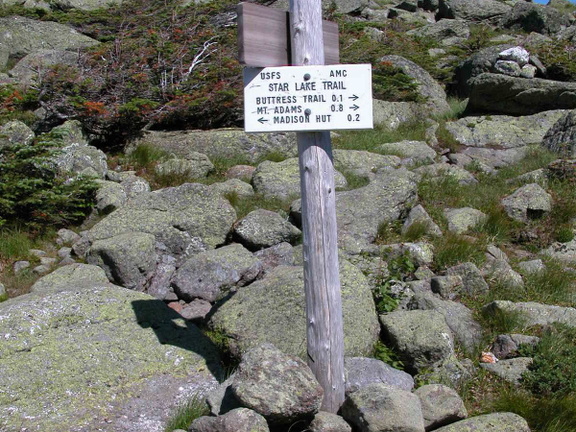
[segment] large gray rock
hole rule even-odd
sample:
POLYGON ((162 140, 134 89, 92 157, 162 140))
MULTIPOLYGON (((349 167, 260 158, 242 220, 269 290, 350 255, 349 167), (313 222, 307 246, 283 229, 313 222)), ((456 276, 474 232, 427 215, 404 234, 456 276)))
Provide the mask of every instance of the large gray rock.
POLYGON ((424 420, 425 427, 427 431, 467 418, 468 414, 463 402, 457 392, 453 389, 444 385, 438 384, 429 384, 418 388, 414 393, 419 397, 421 404, 424 420))
POLYGON ((544 111, 562 109, 576 109, 576 82, 563 82, 547 80, 537 78, 531 79, 518 78, 500 74, 484 73, 470 80, 471 87, 468 105, 466 110, 470 113, 480 113, 485 112, 520 116, 533 114, 544 111))
POLYGON ((378 61, 391 63, 392 65, 401 69, 405 74, 413 79, 415 83, 419 86, 418 91, 426 100, 426 104, 436 112, 441 113, 449 110, 449 106, 446 100, 446 95, 443 89, 432 77, 429 73, 415 63, 403 57, 396 55, 386 55, 378 61))
POLYGON ((142 138, 133 142, 127 150, 128 153, 141 144, 148 144, 172 154, 177 157, 186 159, 191 153, 196 152, 205 154, 213 161, 220 159, 234 159, 248 161, 253 163, 271 153, 292 157, 297 155, 297 147, 295 134, 289 133, 261 134, 246 134, 242 129, 222 129, 206 131, 146 131, 142 138))
POLYGON ((178 297, 186 301, 190 301, 195 298, 199 298, 212 302, 223 296, 226 292, 235 286, 243 286, 253 281, 258 275, 261 270, 262 266, 259 260, 240 244, 232 244, 217 249, 199 253, 191 257, 182 264, 176 272, 172 280, 174 290, 178 297))
POLYGON ((235 397, 242 405, 255 411, 266 418, 272 424, 290 424, 302 418, 308 417, 318 412, 322 403, 324 391, 305 362, 296 356, 283 353, 271 344, 263 344, 246 352, 236 371, 231 388, 235 397))
MULTIPOLYGON (((377 236, 379 226, 384 223, 392 222, 407 214, 409 208, 414 205, 417 199, 417 190, 416 177, 408 171, 403 169, 383 169, 375 174, 375 178, 366 186, 353 190, 336 193, 336 204, 338 239, 340 249, 351 254, 359 253, 366 247, 373 243, 377 236)), ((297 220, 301 219, 300 200, 291 205, 292 214, 297 220)))
POLYGON ((87 138, 83 131, 81 123, 76 120, 71 120, 57 127, 53 128, 52 132, 57 134, 61 137, 63 144, 55 158, 55 162, 61 174, 81 174, 100 178, 104 178, 107 171, 107 157, 105 153, 95 147, 88 145, 87 138))
POLYGON ((459 166, 446 163, 437 163, 435 164, 422 166, 414 169, 414 172, 420 176, 425 176, 433 180, 443 179, 447 177, 450 177, 454 179, 460 184, 475 184, 479 182, 476 179, 470 172, 459 166))
POLYGON ((445 271, 447 275, 456 275, 461 277, 463 283, 462 288, 463 292, 469 295, 474 296, 485 293, 487 292, 489 288, 480 271, 474 263, 466 262, 449 268, 445 271))
POLYGON ((246 216, 237 222, 234 227, 234 234, 240 243, 252 250, 257 250, 270 247, 283 242, 292 243, 301 237, 301 231, 276 212, 263 209, 258 209, 251 212, 246 216))
POLYGON ((574 17, 567 13, 564 13, 552 7, 546 7, 545 5, 528 2, 518 1, 502 18, 500 25, 506 28, 528 32, 526 33, 535 32, 547 35, 553 35, 574 23, 574 17))
POLYGON ((504 380, 509 382, 515 385, 519 385, 523 374, 528 370, 534 359, 527 357, 518 357, 516 358, 501 360, 495 363, 481 363, 479 366, 489 372, 498 376, 504 380))
POLYGON ((269 432, 268 425, 264 417, 252 410, 245 408, 237 408, 225 414, 217 417, 211 417, 205 416, 195 419, 189 427, 188 432, 269 432))
POLYGON ((524 282, 521 275, 512 268, 505 253, 493 245, 489 245, 487 249, 486 260, 481 270, 484 277, 488 280, 501 284, 510 288, 521 289, 524 287, 524 282))
POLYGON ((474 77, 486 72, 494 72, 494 65, 498 59, 502 51, 514 47, 512 44, 500 44, 502 45, 491 46, 484 48, 473 54, 467 59, 458 65, 455 70, 454 73, 456 84, 455 86, 459 97, 464 98, 468 97, 470 92, 470 80, 474 77))
POLYGON ((411 375, 403 371, 396 369, 389 365, 375 358, 359 357, 345 357, 346 388, 346 394, 348 395, 372 383, 381 383, 407 391, 411 391, 414 387, 414 380, 411 375))
POLYGON ((126 203, 127 199, 126 191, 121 184, 115 182, 103 180, 98 180, 97 183, 99 188, 96 194, 96 203, 95 207, 99 215, 106 215, 119 208, 126 203))
MULTIPOLYGON (((463 166, 467 165, 469 163, 475 162, 485 173, 492 173, 496 170, 505 167, 516 164, 529 155, 529 146, 524 146, 515 148, 503 149, 469 147, 465 148, 462 152, 455 155, 459 157, 457 160, 458 165, 463 166)), ((452 155, 450 157, 452 160, 452 155)))
POLYGON ((399 168, 401 160, 398 156, 388 155, 383 155, 366 151, 350 150, 342 150, 336 149, 333 151, 334 159, 334 165, 339 171, 348 172, 361 177, 370 179, 374 177, 374 173, 379 169, 384 167, 399 168))
POLYGON ((429 215, 426 210, 419 204, 411 209, 402 227, 401 232, 404 234, 408 232, 413 225, 419 224, 425 227, 425 232, 430 235, 436 237, 442 236, 442 232, 440 228, 429 215))
POLYGON ((54 49, 70 51, 74 51, 96 45, 100 42, 81 34, 75 30, 65 25, 54 22, 46 21, 41 21, 13 15, 11 16, 0 18, 0 66, 5 67, 9 59, 14 58, 19 58, 36 51, 43 49, 54 49))
POLYGON ((96 9, 109 7, 112 4, 119 4, 123 3, 123 0, 115 0, 111 1, 107 0, 50 0, 50 5, 54 8, 62 10, 73 9, 77 9, 85 11, 95 10, 96 9))
POLYGON ((576 263, 576 239, 565 243, 554 243, 548 248, 542 251, 543 254, 551 257, 560 261, 568 264, 572 264, 576 263))
POLYGON ((442 314, 432 310, 414 310, 410 311, 397 311, 379 316, 385 334, 400 354, 403 360, 412 371, 418 372, 446 359, 454 354, 453 335, 442 314))
POLYGON ((408 123, 418 121, 422 118, 428 116, 427 108, 421 104, 414 102, 398 102, 384 101, 375 99, 373 102, 373 120, 375 125, 379 125, 390 129, 395 130, 403 123, 408 123))
POLYGON ((201 395, 216 384, 221 373, 217 351, 195 326, 185 322, 162 302, 144 294, 124 289, 102 281, 102 272, 94 281, 83 265, 74 265, 74 271, 62 267, 57 277, 50 275, 38 281, 33 293, 0 303, 0 388, 0 423, 7 432, 18 431, 24 428, 33 432, 87 432, 91 431, 162 432, 169 418, 173 415, 174 401, 190 397, 194 393, 201 395))
POLYGON ((463 304, 453 301, 440 299, 430 293, 416 293, 410 303, 411 308, 423 310, 433 310, 442 314, 448 326, 452 332, 457 342, 460 343, 465 350, 470 353, 474 352, 478 346, 482 343, 483 333, 481 325, 474 319, 473 312, 463 304))
POLYGON ((70 286, 74 286, 78 288, 87 289, 92 286, 97 285, 109 285, 109 280, 104 270, 97 266, 79 263, 75 263, 58 268, 47 275, 37 280, 31 287, 31 292, 46 293, 54 291, 66 290, 70 286))
POLYGON ((488 147, 496 145, 500 148, 506 149, 538 144, 538 146, 554 124, 567 113, 563 110, 554 110, 538 113, 533 115, 517 117, 497 115, 475 117, 471 116, 462 118, 445 124, 446 129, 459 144, 469 147, 488 147))
POLYGON ((556 122, 545 134, 542 140, 542 145, 549 150, 559 154, 562 158, 576 158, 576 110, 573 110, 566 113, 556 121, 556 122))
MULTIPOLYGON (((276 344, 282 351, 305 358, 306 354, 306 328, 303 271, 302 267, 278 266, 270 271, 265 278, 240 289, 229 299, 220 305, 211 318, 209 325, 224 336, 231 352, 239 356, 251 347, 267 342, 276 344)), ((352 265, 341 258, 340 263, 340 277, 341 281, 345 354, 351 356, 361 356, 370 353, 378 337, 379 330, 374 303, 370 289, 363 274, 352 265)))
POLYGON ((185 184, 178 187, 158 190, 141 194, 96 224, 87 234, 90 241, 101 240, 129 232, 142 232, 153 234, 157 240, 165 244, 169 252, 179 256, 194 253, 213 248, 224 243, 227 235, 236 217, 235 211, 227 200, 223 199, 217 191, 212 190, 207 186, 199 184, 185 184))
POLYGON ((531 183, 521 187, 508 196, 504 197, 501 201, 503 207, 508 216, 517 221, 527 223, 532 220, 539 219, 545 216, 552 208, 552 196, 545 191, 542 187, 535 183, 531 183))
POLYGON ((155 238, 152 234, 135 232, 129 232, 105 239, 95 241, 87 253, 86 259, 89 264, 96 265, 104 269, 110 281, 129 289, 142 291, 156 267, 157 257, 155 249, 155 238))
POLYGON ((0 129, 0 149, 14 144, 21 145, 30 145, 33 141, 35 137, 34 133, 27 125, 20 121, 15 120, 5 123, 0 129))
POLYGON ((417 396, 409 392, 382 384, 371 384, 348 396, 342 407, 342 416, 362 432, 400 431, 405 432, 424 432, 424 424, 420 401, 417 396))
POLYGON ((341 417, 335 414, 330 413, 322 411, 319 411, 315 416, 307 429, 311 432, 352 432, 351 426, 341 417))
MULTIPOLYGON (((300 174, 298 162, 298 158, 290 158, 280 162, 265 161, 259 164, 252 178, 252 183, 255 191, 267 198, 275 198, 283 200, 294 199, 300 195, 300 174)), ((342 174, 335 170, 334 175, 335 186, 339 188, 346 187, 346 181, 342 174)))
POLYGON ((493 413, 474 417, 445 426, 435 430, 437 432, 475 432, 479 431, 488 432, 531 432, 526 420, 514 413, 493 413))
POLYGON ((406 140, 398 142, 381 144, 377 146, 376 150, 383 153, 391 153, 400 156, 404 159, 408 159, 408 164, 421 163, 433 163, 437 155, 435 151, 424 141, 415 141, 406 140))
POLYGON ((79 53, 56 49, 42 49, 34 52, 27 55, 23 58, 9 71, 9 75, 17 80, 19 84, 28 86, 33 85, 37 85, 37 82, 43 78, 42 74, 46 74, 50 67, 59 64, 63 64, 69 66, 74 66, 78 65, 79 53))
POLYGON ((452 208, 444 209, 444 215, 448 222, 448 230, 457 234, 462 234, 484 223, 488 218, 486 214, 476 209, 468 207, 462 208, 452 208))
POLYGON ((495 0, 477 0, 473 1, 463 0, 440 0, 439 5, 438 18, 458 19, 475 22, 484 22, 495 23, 507 12, 512 8, 508 4, 495 0))
POLYGON ((189 178, 202 178, 207 176, 209 172, 213 170, 214 166, 205 154, 195 152, 191 152, 186 155, 186 158, 175 158, 169 159, 158 164, 155 168, 157 174, 165 176, 185 176, 189 178))
POLYGON ((441 42, 446 39, 455 37, 467 39, 470 35, 470 29, 467 21, 459 19, 442 19, 437 22, 425 25, 421 27, 408 31, 407 34, 408 34, 423 38, 429 38, 436 41, 441 42))
POLYGON ((533 326, 538 325, 545 326, 554 323, 561 323, 572 327, 576 327, 576 309, 571 307, 566 307, 549 305, 533 302, 520 302, 516 303, 509 301, 498 300, 490 303, 482 308, 487 314, 508 313, 520 314, 525 326, 533 326))

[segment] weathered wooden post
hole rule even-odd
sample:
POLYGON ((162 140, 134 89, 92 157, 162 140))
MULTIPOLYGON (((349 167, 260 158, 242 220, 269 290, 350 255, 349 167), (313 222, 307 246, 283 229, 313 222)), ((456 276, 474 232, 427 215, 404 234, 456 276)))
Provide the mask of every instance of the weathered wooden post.
MULTIPOLYGON (((344 346, 343 323, 338 258, 334 171, 330 134, 329 130, 320 132, 297 132, 301 187, 304 252, 304 272, 307 322, 307 347, 308 363, 325 392, 322 409, 336 414, 344 400, 345 381, 344 372, 344 346)), ((292 53, 292 66, 324 65, 324 47, 323 38, 321 0, 290 0, 290 29, 292 53)))
POLYGON ((270 132, 297 131, 301 185, 304 250, 304 268, 307 320, 307 351, 308 363, 325 392, 322 410, 336 413, 344 400, 344 369, 343 322, 339 274, 335 202, 334 170, 329 130, 356 129, 369 129, 373 127, 372 104, 371 65, 339 65, 337 24, 321 20, 321 0, 290 0, 289 25, 286 29, 286 13, 250 3, 239 4, 239 56, 242 63, 253 67, 244 69, 244 107, 246 132, 270 132), (327 60, 331 65, 325 66, 325 46, 327 60))

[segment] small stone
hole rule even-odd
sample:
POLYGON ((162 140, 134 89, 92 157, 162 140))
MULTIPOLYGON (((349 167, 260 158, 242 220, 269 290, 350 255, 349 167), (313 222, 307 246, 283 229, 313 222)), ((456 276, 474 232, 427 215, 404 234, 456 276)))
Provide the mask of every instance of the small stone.
POLYGON ((80 235, 79 235, 73 231, 68 229, 63 228, 59 230, 58 229, 56 243, 59 245, 70 245, 80 240, 80 235))
POLYGON ((178 313, 180 313, 182 310, 182 305, 178 302, 169 302, 167 305, 168 307, 172 309, 178 313))
POLYGON ((520 46, 516 46, 505 50, 500 52, 498 56, 500 60, 512 61, 516 63, 521 67, 527 64, 530 59, 530 55, 528 51, 520 46))
POLYGON ((436 276, 431 279, 431 290, 435 293, 440 295, 443 299, 452 300, 456 298, 462 292, 463 282, 462 277, 458 275, 447 275, 445 276, 436 276))
POLYGON ((524 78, 531 79, 535 77, 537 70, 535 66, 528 64, 522 67, 520 74, 520 76, 524 78))
POLYGON ((527 357, 519 357, 515 358, 503 360, 496 363, 480 363, 480 366, 490 372, 515 385, 519 385, 522 374, 527 371, 529 367, 532 363, 534 359, 527 357))
POLYGON ((57 255, 62 259, 64 259, 70 257, 72 252, 72 248, 68 247, 63 247, 58 250, 57 255))
POLYGON ((448 222, 448 230, 457 234, 462 234, 471 229, 481 224, 487 220, 487 215, 476 209, 468 207, 463 208, 449 208, 444 210, 444 214, 448 222))
POLYGON ((35 256, 39 258, 46 256, 47 254, 46 252, 41 250, 35 249, 30 249, 29 252, 30 254, 35 256))
POLYGON ((40 260, 41 265, 50 266, 56 263, 57 259, 56 258, 48 257, 41 257, 40 260))
POLYGON ((35 267, 34 267, 32 271, 36 274, 40 275, 48 273, 50 271, 50 267, 46 265, 40 265, 35 267))
POLYGON ((229 179, 237 179, 250 181, 254 172, 256 168, 252 166, 248 165, 236 165, 227 170, 225 177, 229 179))
POLYGON ((542 260, 541 259, 537 259, 535 260, 525 261, 518 263, 518 266, 521 271, 526 274, 532 274, 541 272, 545 270, 546 268, 542 260))
POLYGON ((352 432, 351 426, 341 417, 335 414, 330 413, 322 411, 316 414, 308 429, 311 432, 352 432))
POLYGON ((180 312, 183 318, 192 321, 199 321, 204 320, 212 308, 212 305, 208 301, 201 299, 196 299, 188 304, 183 306, 180 312))
POLYGON ((495 71, 498 73, 514 77, 518 77, 521 76, 521 67, 516 62, 512 61, 502 60, 498 60, 494 66, 495 71))
POLYGON ((31 265, 29 261, 19 260, 21 261, 16 261, 13 266, 13 270, 15 274, 19 273, 25 269, 30 267, 30 265, 31 265))
POLYGON ((463 402, 457 392, 451 388, 441 384, 425 385, 417 389, 414 393, 420 398, 424 420, 425 427, 427 431, 467 418, 468 414, 463 402))
POLYGON ((342 407, 342 416, 362 431, 391 431, 414 432, 424 432, 424 424, 420 401, 417 396, 409 392, 379 383, 375 383, 367 386, 352 394, 347 398, 342 407))

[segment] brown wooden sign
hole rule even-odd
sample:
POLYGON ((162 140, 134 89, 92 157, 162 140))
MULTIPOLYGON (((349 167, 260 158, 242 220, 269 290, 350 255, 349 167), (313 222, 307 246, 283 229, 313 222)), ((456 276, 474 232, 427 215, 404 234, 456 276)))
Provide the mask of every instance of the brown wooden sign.
MULTIPOLYGON (((254 67, 262 67, 285 66, 291 64, 291 58, 289 12, 251 3, 239 3, 238 8, 238 32, 239 60, 241 64, 254 67)), ((339 64, 339 56, 338 23, 322 20, 324 45, 325 64, 339 64)))

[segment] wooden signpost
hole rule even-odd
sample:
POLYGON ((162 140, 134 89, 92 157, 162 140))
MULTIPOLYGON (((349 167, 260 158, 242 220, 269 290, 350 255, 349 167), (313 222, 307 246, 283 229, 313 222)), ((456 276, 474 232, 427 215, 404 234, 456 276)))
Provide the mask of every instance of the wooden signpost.
POLYGON ((322 22, 321 0, 290 0, 289 23, 284 31, 284 15, 272 9, 267 11, 244 4, 239 6, 240 58, 246 65, 266 68, 245 71, 245 128, 247 132, 269 132, 292 130, 297 132, 301 187, 304 254, 304 274, 306 305, 308 364, 325 392, 321 410, 336 413, 344 401, 345 378, 344 373, 344 340, 338 257, 333 156, 329 129, 372 128, 371 68, 367 65, 343 65, 325 66, 325 37, 333 39, 334 32, 325 30, 331 26, 322 22), (259 33, 260 49, 250 46, 251 34, 259 33), (281 68, 269 67, 284 64, 284 57, 289 51, 292 57, 285 63, 293 66, 281 68), (266 28, 274 35, 269 38, 260 32, 266 28), (286 43, 280 41, 285 33, 286 43))

